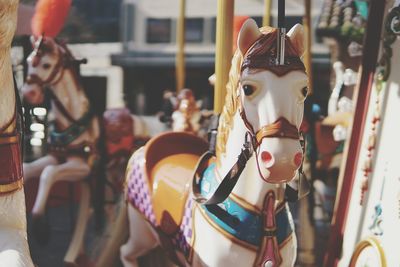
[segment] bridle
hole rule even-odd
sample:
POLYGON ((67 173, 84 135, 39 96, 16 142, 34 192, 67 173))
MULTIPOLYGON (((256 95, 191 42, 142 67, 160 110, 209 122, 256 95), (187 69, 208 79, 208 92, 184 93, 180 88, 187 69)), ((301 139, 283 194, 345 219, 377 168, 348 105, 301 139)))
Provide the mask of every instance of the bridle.
MULTIPOLYGON (((201 185, 203 172, 214 154, 209 151, 202 155, 196 167, 192 183, 192 191, 196 202, 206 205, 222 203, 231 193, 246 165, 248 161, 252 156, 254 152, 257 154, 256 160, 259 173, 263 180, 268 181, 262 174, 260 170, 260 165, 258 161, 259 146, 264 138, 287 138, 299 141, 303 151, 303 156, 305 151, 305 144, 304 139, 297 126, 293 125, 285 118, 281 117, 271 124, 262 126, 257 132, 247 118, 245 110, 240 95, 240 91, 238 91, 238 99, 240 115, 247 129, 243 146, 236 162, 223 179, 211 197, 207 198, 201 194, 201 185)), ((283 65, 275 65, 271 59, 274 57, 273 36, 273 34, 263 35, 258 39, 246 53, 242 62, 241 68, 241 72, 247 68, 264 69, 271 71, 278 76, 282 76, 291 71, 298 70, 305 71, 305 68, 298 56, 288 54, 283 65), (269 44, 273 44, 271 50, 259 50, 263 52, 258 55, 251 54, 249 51, 259 49, 269 44)), ((294 51, 289 39, 286 49, 294 51)), ((299 169, 299 178, 303 177, 302 169, 303 161, 299 169)), ((298 195, 301 195, 300 189, 301 179, 299 183, 298 195)))
MULTIPOLYGON (((258 160, 258 152, 261 141, 265 138, 270 138, 274 137, 279 138, 287 138, 297 140, 299 140, 304 156, 305 149, 305 145, 303 136, 295 125, 291 124, 287 119, 280 117, 276 122, 262 127, 255 133, 254 128, 248 120, 242 103, 240 101, 240 115, 247 129, 244 142, 243 147, 237 161, 225 176, 220 184, 211 197, 205 198, 201 193, 202 170, 204 170, 213 156, 215 155, 209 151, 202 155, 195 169, 192 185, 192 189, 194 198, 198 203, 207 205, 214 204, 218 204, 224 201, 229 196, 237 182, 248 161, 252 156, 254 152, 257 154, 256 159, 259 173, 263 180, 268 181, 262 174, 260 170, 260 166, 258 160)), ((302 169, 303 161, 299 169, 299 174, 303 176, 302 169)))
MULTIPOLYGON (((245 143, 251 141, 252 151, 256 153, 256 158, 257 166, 260 176, 264 181, 268 182, 268 179, 264 177, 261 171, 260 167, 259 158, 258 156, 260 151, 259 147, 261 143, 264 138, 286 138, 300 141, 300 145, 301 143, 302 136, 297 127, 289 122, 285 117, 281 117, 271 124, 265 125, 261 127, 258 131, 255 131, 254 128, 247 118, 243 103, 241 99, 240 92, 238 95, 239 113, 247 130, 245 143)), ((303 154, 305 149, 302 144, 303 154)))
MULTIPOLYGON (((25 82, 29 85, 33 84, 37 84, 40 88, 44 88, 46 86, 51 86, 57 84, 62 78, 64 74, 65 67, 67 67, 66 63, 71 55, 68 51, 64 51, 59 47, 57 46, 58 55, 58 59, 49 76, 44 80, 40 78, 37 74, 32 74, 28 75, 25 82)), ((34 50, 31 55, 32 59, 32 67, 36 67, 39 63, 43 54, 41 50, 43 45, 43 37, 41 36, 35 44, 34 50)))

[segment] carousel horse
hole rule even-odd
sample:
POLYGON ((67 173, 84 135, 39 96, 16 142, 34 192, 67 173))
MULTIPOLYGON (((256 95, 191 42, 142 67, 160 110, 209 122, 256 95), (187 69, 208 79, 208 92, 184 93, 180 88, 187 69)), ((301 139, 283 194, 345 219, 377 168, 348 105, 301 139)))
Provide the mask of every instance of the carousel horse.
POLYGON ((197 135, 202 138, 206 139, 210 121, 210 119, 214 112, 208 110, 200 109, 200 104, 195 98, 192 89, 183 88, 178 94, 177 98, 177 102, 175 110, 171 115, 172 125, 172 131, 180 131, 191 132, 197 135))
POLYGON ((353 103, 352 98, 353 92, 353 88, 357 81, 357 73, 352 70, 353 69, 347 68, 345 71, 342 62, 334 62, 333 68, 335 72, 336 80, 335 85, 328 101, 328 116, 324 119, 323 124, 326 125, 333 126, 333 136, 336 141, 342 141, 346 139, 347 133, 347 129, 349 125, 352 115, 353 111, 353 103))
POLYGON ((14 87, 15 85, 13 81, 10 48, 16 25, 18 0, 0 0, 0 56, 1 60, 0 69, 0 162, 1 166, 0 173, 0 267, 29 267, 33 265, 30 255, 27 239, 26 226, 25 201, 23 186, 21 154, 21 136, 17 126, 18 117, 20 114, 21 105, 17 105, 19 98, 18 91, 14 87))
POLYGON ((280 40, 285 43, 285 64, 276 64, 278 29, 267 27, 259 29, 253 20, 248 20, 243 25, 238 38, 238 48, 232 60, 225 105, 219 121, 216 149, 216 155, 207 153, 208 144, 202 139, 186 132, 170 132, 150 140, 145 146, 134 153, 129 161, 126 174, 126 193, 127 207, 121 211, 118 225, 109 246, 99 259, 98 266, 110 266, 108 258, 119 244, 115 239, 123 240, 124 222, 129 219, 129 240, 119 249, 124 266, 137 266, 137 258, 160 245, 165 248, 173 260, 183 266, 293 266, 296 258, 296 240, 292 218, 285 197, 285 184, 296 177, 302 164, 303 150, 299 129, 303 116, 304 102, 307 92, 307 75, 300 57, 304 53, 302 25, 296 25, 280 40))
POLYGON ((30 163, 24 163, 25 177, 27 181, 35 177, 40 177, 38 192, 32 211, 32 222, 33 232, 37 240, 42 243, 46 243, 49 236, 49 229, 45 216, 46 203, 52 186, 59 181, 80 182, 81 191, 80 198, 80 208, 74 234, 65 261, 74 261, 81 247, 87 219, 89 215, 90 197, 90 188, 86 180, 91 174, 98 157, 97 143, 99 136, 99 123, 80 83, 77 71, 77 65, 82 62, 75 59, 65 45, 57 42, 51 38, 45 37, 40 37, 36 39, 32 38, 34 49, 27 59, 28 68, 27 79, 22 89, 24 99, 32 105, 43 103, 45 91, 46 90, 50 97, 55 120, 50 125, 51 129, 48 142, 49 146, 49 154, 30 163))

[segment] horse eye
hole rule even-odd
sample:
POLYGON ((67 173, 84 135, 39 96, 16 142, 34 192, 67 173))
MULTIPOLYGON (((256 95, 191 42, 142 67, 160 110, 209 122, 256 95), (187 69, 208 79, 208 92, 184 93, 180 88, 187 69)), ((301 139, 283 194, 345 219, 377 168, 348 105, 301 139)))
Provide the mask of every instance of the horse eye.
POLYGON ((242 89, 243 89, 245 95, 248 96, 252 95, 254 93, 255 89, 252 85, 243 85, 242 89))
POLYGON ((302 95, 305 97, 307 96, 308 92, 308 87, 303 87, 301 90, 302 95))
POLYGON ((48 69, 52 66, 48 63, 44 63, 43 66, 44 69, 48 69))

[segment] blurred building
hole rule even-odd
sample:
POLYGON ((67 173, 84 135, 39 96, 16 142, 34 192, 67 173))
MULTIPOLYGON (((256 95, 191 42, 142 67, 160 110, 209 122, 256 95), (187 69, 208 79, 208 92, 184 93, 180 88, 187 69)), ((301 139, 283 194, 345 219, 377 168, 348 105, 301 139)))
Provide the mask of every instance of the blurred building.
MULTIPOLYGON (((123 0, 121 7, 121 37, 123 52, 112 56, 112 64, 123 67, 124 73, 124 90, 128 106, 135 112, 155 113, 161 105, 163 89, 175 90, 175 69, 176 37, 176 28, 179 9, 179 0, 155 0, 151 1, 141 0, 123 0), (146 103, 143 111, 143 102, 146 103)), ((193 89, 197 98, 205 99, 208 104, 208 108, 212 108, 213 89, 208 83, 208 77, 214 73, 215 43, 217 4, 217 0, 186 0, 186 9, 185 56, 186 62, 186 87, 193 89)), ((261 27, 264 7, 264 0, 235 1, 235 15, 253 17, 261 27)), ((286 0, 286 25, 288 29, 296 23, 301 23, 304 12, 304 5, 303 1, 286 0)), ((276 25, 277 9, 277 1, 273 1, 272 12, 272 25, 276 25)), ((321 8, 320 1, 314 1, 312 15, 316 18, 321 8)), ((326 54, 326 50, 315 49, 316 54, 326 54)))

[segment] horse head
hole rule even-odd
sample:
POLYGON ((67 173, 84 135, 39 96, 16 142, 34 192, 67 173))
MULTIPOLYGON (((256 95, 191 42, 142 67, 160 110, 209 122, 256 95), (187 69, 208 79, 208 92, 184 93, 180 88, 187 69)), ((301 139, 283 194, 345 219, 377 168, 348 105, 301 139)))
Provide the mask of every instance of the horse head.
POLYGON ((28 72, 26 81, 22 89, 23 97, 30 103, 34 105, 42 103, 44 98, 44 88, 50 87, 58 83, 62 79, 65 69, 72 66, 72 64, 75 60, 70 52, 64 44, 59 43, 55 40, 49 37, 42 36, 38 38, 32 36, 31 39, 33 50, 27 59, 28 72))
POLYGON ((238 76, 235 92, 237 96, 231 96, 231 99, 236 97, 235 102, 246 129, 246 136, 250 137, 255 154, 259 173, 264 180, 273 183, 278 183, 291 180, 295 175, 302 163, 303 157, 303 149, 301 145, 299 129, 303 118, 304 103, 307 93, 307 77, 301 57, 304 51, 303 29, 301 25, 296 25, 286 34, 285 49, 285 61, 283 65, 276 64, 278 31, 274 28, 266 27, 259 29, 253 20, 247 20, 239 33, 238 44, 240 62, 237 69, 238 76))

